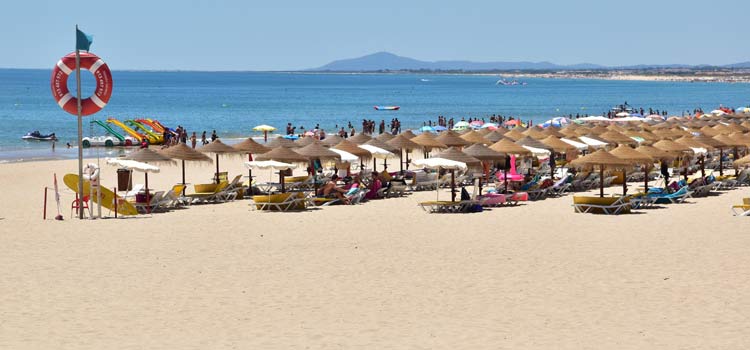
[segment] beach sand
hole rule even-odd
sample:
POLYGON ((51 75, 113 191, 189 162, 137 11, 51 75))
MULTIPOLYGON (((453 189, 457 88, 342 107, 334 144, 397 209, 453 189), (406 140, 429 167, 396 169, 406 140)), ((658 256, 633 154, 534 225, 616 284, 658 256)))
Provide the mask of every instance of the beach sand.
MULTIPOLYGON (((271 213, 251 211, 247 200, 215 205, 198 205, 148 217, 83 221, 69 218, 72 192, 62 193, 62 211, 66 221, 42 220, 42 187, 52 185, 52 172, 62 175, 77 172, 76 160, 0 164, 0 180, 4 185, 0 208, 0 349, 599 349, 744 349, 750 347, 750 221, 732 216, 728 208, 750 194, 747 187, 714 196, 617 217, 573 213, 571 195, 465 215, 426 214, 416 203, 435 198, 435 191, 419 192, 403 198, 380 200, 356 206, 335 206, 299 213, 271 213)), ((162 190, 179 180, 179 167, 169 166, 149 178, 151 186, 162 190)), ((213 173, 212 166, 187 166, 188 183, 207 182, 213 173)), ((247 173, 238 159, 222 159, 222 168, 232 174, 247 173)), ((104 165, 103 182, 106 187, 115 187, 115 168, 104 165)), ((55 216, 54 196, 50 193, 49 216, 55 216)), ((607 192, 622 191, 616 185, 607 192)))

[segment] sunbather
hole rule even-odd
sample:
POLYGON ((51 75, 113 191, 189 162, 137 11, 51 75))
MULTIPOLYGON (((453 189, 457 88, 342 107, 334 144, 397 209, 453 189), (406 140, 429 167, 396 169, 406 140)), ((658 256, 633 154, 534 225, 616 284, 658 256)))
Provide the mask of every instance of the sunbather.
POLYGON ((344 195, 347 191, 347 190, 337 185, 336 182, 339 177, 335 173, 328 182, 322 187, 318 190, 318 194, 326 197, 330 197, 337 198, 348 204, 348 199, 344 195))
POLYGON ((378 173, 373 171, 370 185, 368 187, 368 191, 366 195, 365 194, 365 198, 369 200, 372 199, 376 199, 378 196, 378 192, 382 187, 382 182, 378 173))

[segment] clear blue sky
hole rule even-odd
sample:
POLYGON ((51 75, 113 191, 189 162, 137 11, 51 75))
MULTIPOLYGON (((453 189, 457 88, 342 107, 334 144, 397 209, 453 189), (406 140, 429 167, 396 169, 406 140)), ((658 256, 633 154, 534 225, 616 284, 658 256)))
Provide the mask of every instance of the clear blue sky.
POLYGON ((743 23, 750 12, 750 0, 685 1, 636 0, 622 1, 551 0, 543 1, 321 1, 241 1, 237 0, 195 1, 128 0, 118 1, 71 1, 21 0, 4 2, 0 18, 0 67, 39 68, 51 67, 59 57, 71 51, 74 45, 74 25, 79 24, 84 31, 95 36, 92 51, 105 58, 113 69, 252 70, 287 70, 317 67, 336 59, 356 57, 379 51, 425 60, 540 61, 568 64, 585 62, 612 65, 681 63, 690 64, 723 64, 750 61, 750 27, 743 23))

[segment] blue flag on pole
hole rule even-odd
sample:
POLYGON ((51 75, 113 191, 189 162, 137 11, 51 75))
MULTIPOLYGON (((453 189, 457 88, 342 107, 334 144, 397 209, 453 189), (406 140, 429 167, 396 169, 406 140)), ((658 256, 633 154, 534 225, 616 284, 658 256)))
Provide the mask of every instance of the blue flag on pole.
POLYGON ((93 41, 93 37, 90 35, 88 35, 83 32, 76 27, 76 50, 87 51, 89 51, 91 45, 93 41))

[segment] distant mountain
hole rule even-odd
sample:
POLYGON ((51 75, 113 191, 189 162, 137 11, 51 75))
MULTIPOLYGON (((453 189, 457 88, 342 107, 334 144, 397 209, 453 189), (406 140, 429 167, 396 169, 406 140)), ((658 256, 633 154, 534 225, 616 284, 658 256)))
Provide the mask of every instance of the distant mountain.
POLYGON ((488 62, 456 61, 422 61, 385 52, 380 52, 356 58, 338 60, 317 68, 311 69, 313 71, 370 71, 393 70, 460 70, 475 71, 498 70, 549 70, 572 69, 600 69, 605 67, 598 65, 585 63, 567 66, 546 62, 488 62))
MULTIPOLYGON (((545 61, 537 62, 520 61, 516 62, 478 62, 458 60, 453 61, 423 61, 397 55, 387 52, 379 52, 356 58, 337 60, 317 68, 307 70, 312 71, 353 72, 383 71, 388 70, 394 71, 403 70, 417 71, 415 70, 472 71, 517 70, 585 70, 608 69, 630 69, 634 70, 647 69, 675 69, 704 68, 717 67, 707 65, 683 65, 679 64, 669 65, 650 65, 646 64, 612 67, 589 63, 584 63, 568 65, 561 65, 545 61)), ((720 68, 750 68, 750 61, 728 65, 718 66, 720 68)))

